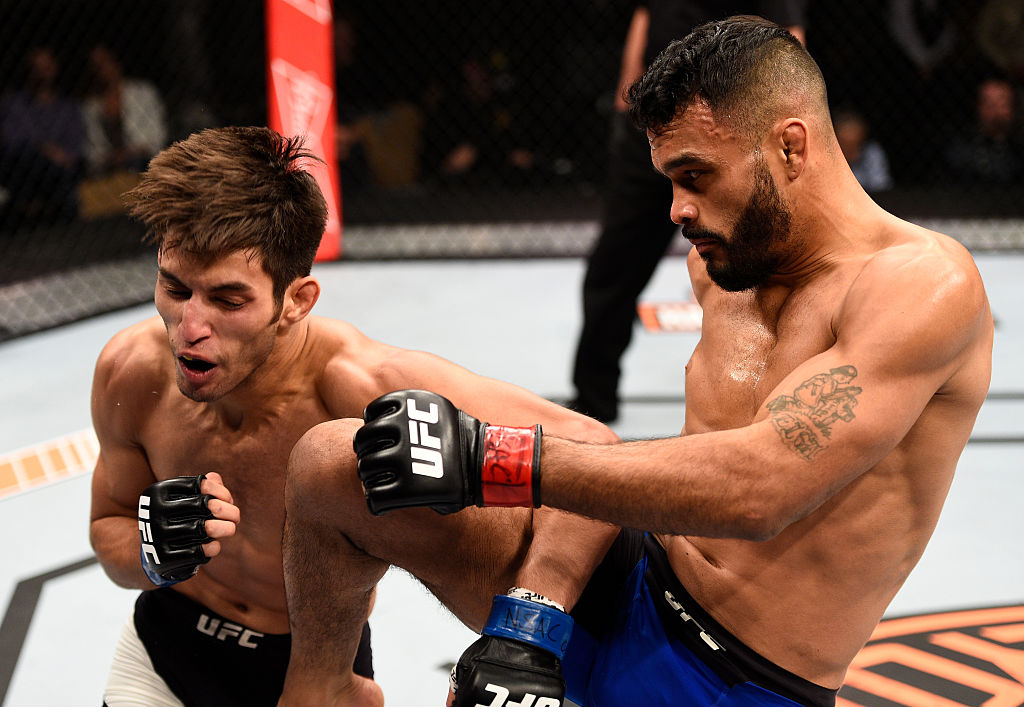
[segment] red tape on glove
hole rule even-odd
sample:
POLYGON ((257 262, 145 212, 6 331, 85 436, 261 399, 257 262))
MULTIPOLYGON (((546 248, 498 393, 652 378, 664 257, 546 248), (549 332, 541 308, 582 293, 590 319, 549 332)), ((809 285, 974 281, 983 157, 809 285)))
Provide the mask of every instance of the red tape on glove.
POLYGON ((533 507, 533 464, 536 439, 535 428, 519 428, 491 425, 484 430, 484 449, 481 479, 481 495, 484 506, 511 507, 533 507))

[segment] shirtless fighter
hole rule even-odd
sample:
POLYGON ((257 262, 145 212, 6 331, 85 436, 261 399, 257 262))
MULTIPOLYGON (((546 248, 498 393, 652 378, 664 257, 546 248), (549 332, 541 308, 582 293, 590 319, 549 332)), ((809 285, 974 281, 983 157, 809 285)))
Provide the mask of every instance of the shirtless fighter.
MULTIPOLYGON (((293 445, 310 427, 334 418, 358 416, 369 401, 395 388, 431 386, 479 415, 519 424, 538 419, 567 437, 607 442, 617 439, 606 427, 513 386, 476 375, 442 359, 372 341, 347 324, 309 315, 321 291, 310 270, 326 221, 326 205, 315 181, 302 167, 308 155, 296 139, 286 139, 263 127, 206 130, 166 149, 152 161, 141 183, 125 197, 133 216, 142 221, 159 249, 155 303, 159 315, 117 333, 98 357, 91 408, 101 449, 94 475, 90 537, 101 564, 117 585, 143 590, 117 648, 105 698, 107 705, 276 705, 283 684, 290 644, 281 548, 286 464, 293 445)), ((372 675, 364 601, 355 624, 357 646, 346 664, 362 676, 352 688, 366 704, 380 704, 382 697, 372 675)), ((590 556, 596 563, 614 535, 614 528, 549 510, 554 536, 584 533, 597 546, 590 556)), ((528 511, 512 509, 518 534, 487 561, 506 563, 509 583, 522 566, 532 531, 528 511)), ((546 546, 538 526, 534 548, 546 546)), ((594 567, 583 564, 577 573, 584 578, 594 567)))
MULTIPOLYGON (((562 665, 569 696, 582 705, 833 705, 848 667, 926 547, 989 385, 993 324, 981 279, 967 251, 952 239, 897 219, 877 206, 858 185, 839 149, 830 121, 824 82, 815 62, 788 31, 758 18, 739 17, 701 26, 666 49, 630 91, 631 114, 649 136, 653 165, 673 183, 672 217, 694 246, 687 265, 704 314, 702 338, 686 368, 686 422, 680 437, 605 445, 575 443, 538 429, 511 430, 479 421, 430 392, 401 390, 370 404, 354 442, 369 508, 378 514, 406 506, 490 505, 492 498, 550 506, 647 532, 623 531, 583 595, 562 665), (403 422, 413 411, 430 409, 438 419, 426 429, 440 440, 443 474, 422 475, 408 461, 415 444, 403 422), (532 442, 539 454, 518 454, 532 442)), ((457 704, 507 704, 543 694, 527 666, 505 665, 478 681, 487 647, 508 642, 558 656, 563 647, 546 639, 567 633, 572 618, 550 607, 525 621, 517 605, 500 595, 491 614, 473 617, 485 634, 462 658, 455 676, 457 704)), ((304 507, 317 488, 297 475, 288 506, 304 507)), ((329 447, 300 444, 292 461, 298 468, 323 466, 309 454, 329 447)), ((335 516, 332 524, 362 548, 360 532, 335 516)))

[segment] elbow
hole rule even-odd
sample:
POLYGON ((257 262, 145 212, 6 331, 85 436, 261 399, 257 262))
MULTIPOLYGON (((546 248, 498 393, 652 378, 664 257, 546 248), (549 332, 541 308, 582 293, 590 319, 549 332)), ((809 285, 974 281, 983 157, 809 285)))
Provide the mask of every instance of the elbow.
POLYGON ((735 527, 735 532, 730 534, 740 539, 756 542, 767 542, 777 536, 782 530, 784 526, 775 522, 769 517, 745 515, 737 519, 735 527))
POLYGON ((90 526, 89 539, 90 545, 94 555, 98 561, 102 564, 102 549, 99 544, 97 535, 94 524, 90 526))
POLYGON ((775 538, 793 522, 793 516, 784 508, 751 494, 750 498, 738 505, 739 512, 735 517, 734 536, 746 540, 757 542, 766 542, 775 538))
POLYGON ((589 417, 579 416, 579 419, 574 419, 571 424, 559 427, 556 436, 574 441, 598 444, 613 444, 621 441, 617 434, 605 425, 589 417))
POLYGON ((90 521, 89 532, 89 542, 94 554, 101 565, 104 564, 104 560, 108 553, 108 548, 110 544, 107 539, 107 534, 105 531, 107 524, 104 518, 98 518, 90 521))
POLYGON ((747 525, 744 529, 743 539, 755 542, 766 542, 771 540, 778 536, 786 526, 785 524, 773 522, 765 519, 757 519, 755 520, 749 520, 747 525))
POLYGON ((154 588, 153 584, 140 584, 138 579, 142 578, 139 551, 139 536, 137 530, 126 537, 123 531, 122 516, 109 516, 93 519, 90 524, 89 540, 96 559, 106 575, 116 586, 126 589, 154 588))

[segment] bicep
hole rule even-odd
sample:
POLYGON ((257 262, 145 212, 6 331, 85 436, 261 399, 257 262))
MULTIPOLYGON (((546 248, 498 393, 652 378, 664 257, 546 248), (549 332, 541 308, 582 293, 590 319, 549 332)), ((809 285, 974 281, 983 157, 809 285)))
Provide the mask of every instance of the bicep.
POLYGON ((138 498, 141 491, 154 482, 155 478, 143 449, 135 440, 130 427, 133 416, 125 411, 132 405, 120 405, 121 398, 129 399, 111 378, 109 368, 101 357, 94 379, 91 404, 93 427, 99 443, 99 451, 92 477, 90 517, 92 521, 109 516, 126 516, 135 517, 138 498))
POLYGON ((836 344, 792 370, 769 395, 757 418, 771 426, 777 439, 794 458, 815 462, 815 469, 841 484, 877 464, 899 444, 922 414, 923 409, 955 371, 972 331, 968 321, 950 321, 972 318, 951 310, 947 303, 922 301, 918 291, 909 291, 880 301, 878 297, 848 307, 838 324, 836 344))
POLYGON ((810 464, 824 485, 841 485, 875 465, 899 443, 917 418, 933 391, 912 377, 896 374, 857 352, 835 347, 797 366, 769 395, 757 418, 764 428, 761 433, 790 465, 810 464))
POLYGON ((145 488, 156 481, 142 450, 135 446, 116 442, 109 439, 104 440, 99 432, 100 450, 93 473, 92 483, 90 516, 92 521, 111 516, 136 517, 139 496, 145 488))

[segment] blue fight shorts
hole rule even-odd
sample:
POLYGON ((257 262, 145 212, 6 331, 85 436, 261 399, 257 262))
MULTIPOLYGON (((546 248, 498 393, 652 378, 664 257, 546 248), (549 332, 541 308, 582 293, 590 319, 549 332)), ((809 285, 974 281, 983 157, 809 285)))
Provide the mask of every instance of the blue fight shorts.
POLYGON ((585 592, 573 615, 577 622, 562 666, 569 699, 584 707, 620 707, 624 705, 679 707, 691 706, 738 707, 762 706, 783 707, 834 707, 837 691, 821 687, 785 670, 752 651, 724 629, 692 599, 672 572, 663 548, 649 535, 640 540, 636 531, 624 530, 620 536, 617 563, 630 554, 641 556, 615 595, 608 592, 613 590, 615 573, 607 568, 609 557, 595 575, 600 590, 585 592), (603 612, 598 613, 595 596, 603 595, 603 612), (623 555, 621 545, 633 548, 623 555))

